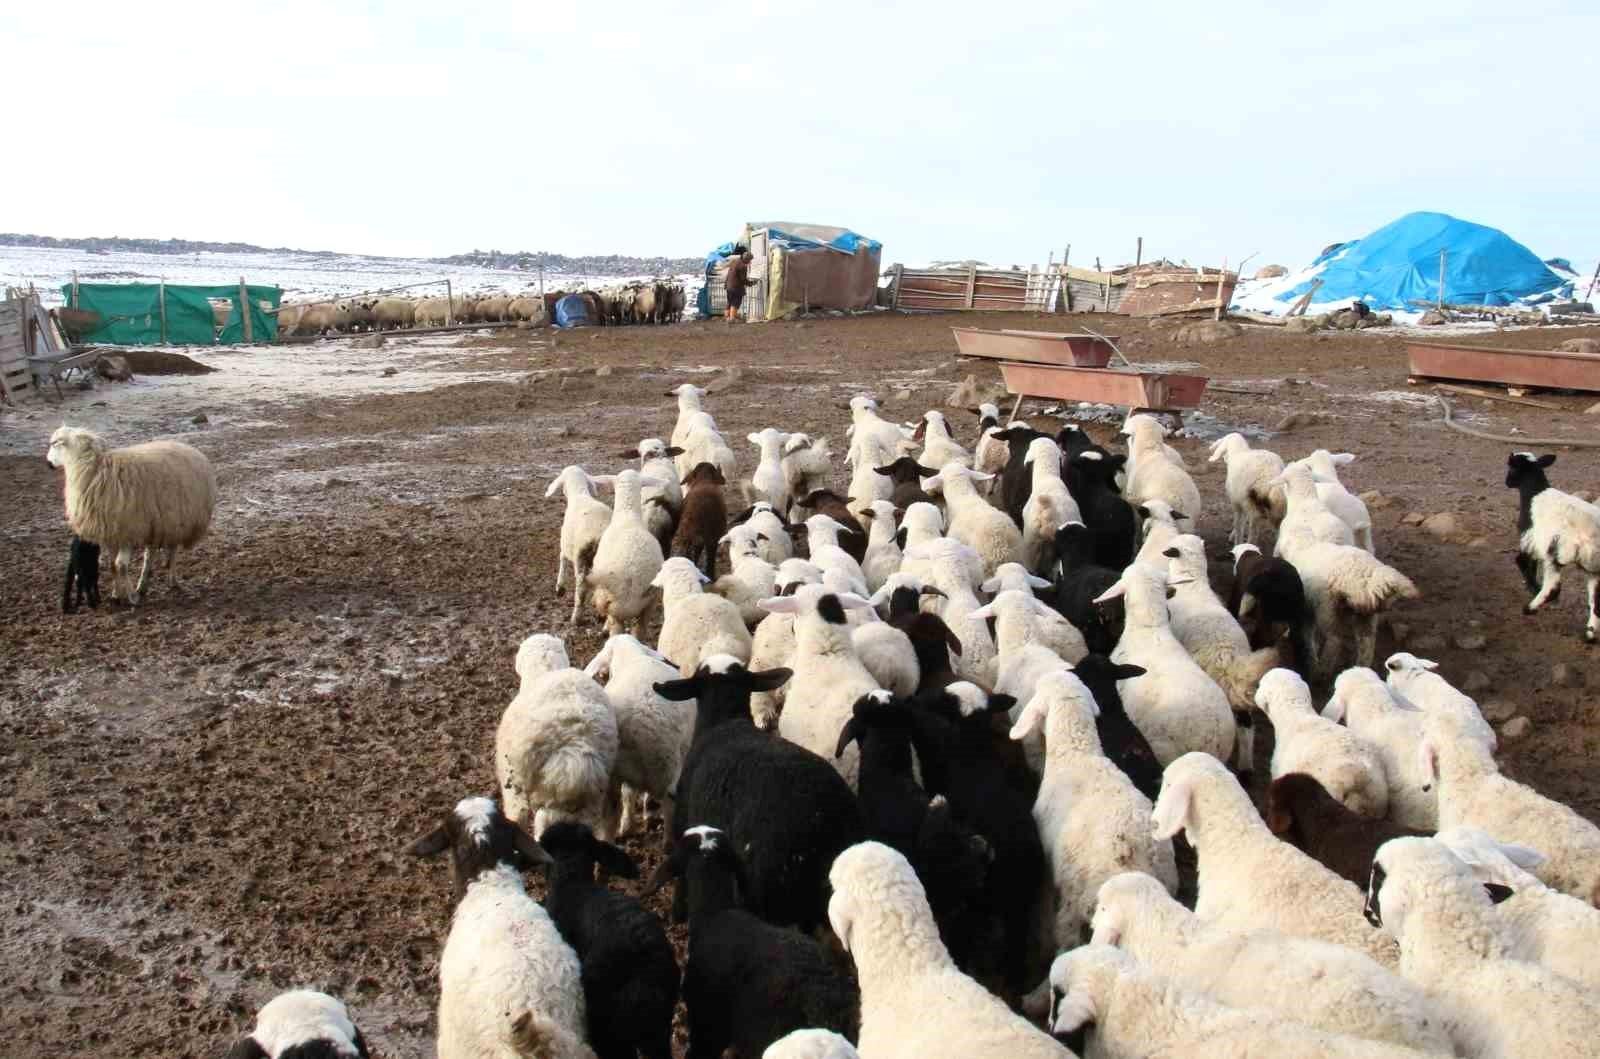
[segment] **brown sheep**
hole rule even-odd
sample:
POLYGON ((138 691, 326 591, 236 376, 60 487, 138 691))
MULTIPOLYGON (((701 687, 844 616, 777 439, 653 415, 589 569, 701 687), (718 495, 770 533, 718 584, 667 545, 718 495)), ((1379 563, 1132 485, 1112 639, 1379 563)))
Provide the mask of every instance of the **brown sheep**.
POLYGON ((1302 773, 1289 773, 1273 781, 1267 792, 1266 822, 1271 831, 1339 875, 1361 886, 1366 885, 1377 848, 1392 838, 1407 837, 1431 837, 1432 832, 1405 828, 1385 820, 1375 820, 1358 815, 1339 802, 1312 776, 1302 773))
POLYGON ((830 516, 846 528, 839 535, 839 546, 859 563, 865 560, 868 536, 860 521, 849 511, 848 504, 853 502, 852 498, 843 497, 829 489, 818 489, 794 501, 797 506, 830 516))
POLYGON ((717 552, 720 540, 727 531, 728 520, 723 491, 726 479, 716 465, 708 462, 700 462, 681 481, 684 491, 683 500, 673 540, 673 554, 687 556, 697 564, 708 579, 714 579, 717 552))

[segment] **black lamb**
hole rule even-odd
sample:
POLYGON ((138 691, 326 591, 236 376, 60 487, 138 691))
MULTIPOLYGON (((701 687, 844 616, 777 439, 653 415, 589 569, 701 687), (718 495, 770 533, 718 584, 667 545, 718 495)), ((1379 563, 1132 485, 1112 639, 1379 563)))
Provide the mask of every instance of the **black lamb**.
POLYGON ((764 921, 744 910, 748 877, 732 836, 706 824, 683 831, 652 879, 647 894, 676 878, 678 893, 687 894, 688 950, 683 986, 689 1036, 688 1059, 719 1059, 727 1048, 742 1059, 757 1059, 772 1042, 800 1028, 828 1028, 854 1041, 859 1027, 859 992, 855 983, 814 938, 764 921))
POLYGON ((1293 669, 1304 677, 1314 661, 1312 638, 1315 619, 1298 572, 1290 562, 1279 557, 1263 558, 1251 564, 1251 555, 1240 555, 1236 567, 1244 580, 1239 595, 1238 616, 1249 637, 1251 649, 1256 650, 1269 646, 1286 635, 1293 653, 1293 669))
MULTIPOLYGON (((699 700, 692 742, 680 774, 673 811, 672 834, 680 834, 693 823, 721 828, 747 859, 746 908, 771 923, 796 925, 806 933, 826 923, 827 875, 836 854, 863 839, 862 821, 854 793, 829 762, 798 745, 756 728, 750 714, 751 693, 779 688, 792 673, 784 668, 752 673, 730 656, 713 656, 701 664, 694 677, 654 684, 655 692, 672 701, 699 700)), ((681 886, 674 900, 674 920, 682 922, 686 907, 681 886)))
POLYGON ((545 868, 548 890, 544 905, 561 934, 579 957, 585 994, 589 1042, 599 1059, 670 1059, 673 1015, 679 994, 679 969, 670 943, 658 919, 635 898, 612 891, 594 879, 597 862, 613 875, 637 879, 638 867, 624 851, 595 837, 585 824, 564 821, 549 825, 538 842, 554 860, 545 868))
POLYGON ((1133 507, 1122 495, 1116 484, 1116 475, 1127 462, 1124 454, 1105 455, 1092 449, 1075 454, 1067 463, 1065 480, 1094 539, 1094 557, 1097 564, 1120 571, 1131 563, 1136 551, 1138 521, 1133 507))
POLYGON ((1153 803, 1157 799, 1162 781, 1162 767, 1147 739, 1126 713, 1117 688, 1117 682, 1145 675, 1146 669, 1135 665, 1115 663, 1104 654, 1090 653, 1073 666, 1074 672, 1093 695, 1099 710, 1096 726, 1103 752, 1129 779, 1138 790, 1153 803))
POLYGON ((1094 601, 1119 581, 1121 572, 1096 562, 1096 542, 1093 532, 1082 523, 1072 522, 1060 527, 1056 533, 1054 543, 1059 568, 1050 602, 1059 613, 1080 630, 1091 653, 1109 654, 1119 641, 1125 627, 1125 606, 1121 597, 1098 604, 1094 601))
POLYGON ((74 613, 84 601, 92 608, 98 608, 100 602, 99 579, 99 566, 100 546, 73 534, 69 542, 69 557, 62 600, 62 613, 74 613))
POLYGON ((902 456, 886 466, 873 468, 877 473, 889 477, 895 485, 890 500, 898 510, 903 511, 912 504, 918 502, 937 503, 936 499, 924 491, 921 485, 921 479, 935 477, 940 471, 923 466, 910 456, 902 456))

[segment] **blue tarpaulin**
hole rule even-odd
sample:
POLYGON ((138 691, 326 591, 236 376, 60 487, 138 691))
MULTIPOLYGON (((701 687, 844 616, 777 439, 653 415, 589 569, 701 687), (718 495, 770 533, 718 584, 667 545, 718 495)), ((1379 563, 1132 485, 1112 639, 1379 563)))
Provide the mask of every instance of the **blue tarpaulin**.
MULTIPOLYGON (((1413 311, 1439 299, 1440 251, 1445 250, 1445 302, 1502 306, 1515 302, 1548 298, 1568 284, 1527 248, 1499 230, 1438 213, 1410 213, 1359 240, 1331 248, 1323 256, 1327 263, 1318 276, 1323 282, 1314 299, 1319 303, 1362 299, 1376 309, 1413 311)), ((1293 302, 1311 288, 1310 280, 1276 296, 1279 302, 1293 302)))
POLYGON ((566 328, 591 325, 588 313, 588 306, 584 298, 577 294, 569 294, 557 300, 554 310, 555 323, 559 327, 566 328))

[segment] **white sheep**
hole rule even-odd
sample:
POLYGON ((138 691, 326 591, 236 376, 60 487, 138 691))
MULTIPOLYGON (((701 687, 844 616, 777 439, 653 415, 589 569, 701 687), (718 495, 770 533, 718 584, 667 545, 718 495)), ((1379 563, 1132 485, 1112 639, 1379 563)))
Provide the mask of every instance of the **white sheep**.
MULTIPOLYGON (((980 472, 997 476, 1004 470, 1009 457, 1009 445, 994 435, 1006 428, 999 423, 999 408, 991 403, 984 403, 979 406, 980 423, 989 424, 982 427, 981 435, 973 450, 973 468, 980 472)), ((991 492, 994 486, 994 478, 985 483, 985 493, 991 492)))
POLYGON ((1591 644, 1600 638, 1600 507, 1550 486, 1545 472, 1556 460, 1554 453, 1538 456, 1530 452, 1517 452, 1509 457, 1505 485, 1519 490, 1519 544, 1516 562, 1528 588, 1536 593, 1524 606, 1524 614, 1533 614, 1559 594, 1563 567, 1577 565, 1585 574, 1588 607, 1584 639, 1591 644))
POLYGON ((751 505, 749 516, 741 523, 759 534, 757 553, 761 558, 775 566, 779 566, 786 560, 794 557, 794 545, 785 520, 771 505, 763 501, 758 501, 751 505))
POLYGON ((1316 938, 1362 951, 1387 968, 1395 968, 1399 954, 1393 940, 1376 932, 1362 919, 1360 890, 1271 832, 1236 779, 1214 756, 1189 752, 1167 766, 1152 817, 1157 838, 1168 839, 1182 831, 1198 856, 1196 915, 1220 926, 1240 931, 1265 927, 1300 937, 1316 938))
POLYGON ((1166 976, 1163 969, 1145 967, 1124 951, 1104 945, 1090 945, 1058 956, 1050 971, 1050 983, 1058 998, 1050 1023, 1053 1033, 1066 1034, 1093 1023, 1093 1056, 1204 1056, 1208 1059, 1257 1059, 1264 1056, 1317 1057, 1321 1059, 1418 1059, 1422 1053, 1383 1042, 1329 1033, 1265 1008, 1231 1008, 1166 976))
POLYGON ((1454 717, 1460 727, 1492 751, 1498 747, 1498 736, 1482 715, 1475 701, 1457 689, 1446 679, 1437 673, 1438 664, 1431 660, 1420 658, 1408 652, 1395 652, 1385 662, 1387 688, 1397 697, 1425 713, 1446 713, 1454 717))
MULTIPOLYGON (((925 502, 918 502, 909 506, 901 517, 900 531, 904 536, 900 572, 910 574, 926 582, 931 552, 918 546, 949 539, 944 536, 945 517, 935 505, 925 502)), ((959 561, 970 589, 975 591, 985 579, 982 559, 970 548, 960 544, 961 557, 959 561)))
POLYGON ((921 672, 915 650, 908 635, 897 627, 878 619, 874 610, 851 611, 851 617, 864 614, 869 619, 852 627, 850 634, 853 647, 862 664, 880 687, 888 690, 898 698, 909 698, 915 694, 921 679, 921 672))
POLYGON ((846 613, 852 610, 871 610, 871 602, 856 595, 831 593, 821 586, 806 585, 792 595, 765 600, 762 607, 775 614, 794 614, 795 651, 785 666, 793 671, 777 730, 784 737, 830 761, 854 790, 860 765, 858 745, 852 743, 841 756, 835 756, 841 730, 851 718, 853 705, 862 695, 881 687, 856 653, 846 613))
POLYGON ((692 677, 706 657, 719 654, 731 655, 743 663, 749 663, 753 641, 737 604, 702 589, 708 580, 690 558, 678 556, 666 560, 650 584, 662 592, 663 617, 656 650, 678 665, 684 678, 692 677))
POLYGON ((1166 553, 1174 540, 1186 532, 1181 525, 1183 513, 1175 511, 1171 505, 1161 500, 1150 500, 1135 508, 1141 519, 1138 532, 1141 537, 1140 547, 1134 558, 1134 563, 1148 567, 1154 570, 1166 571, 1170 568, 1166 553))
POLYGON ((666 547, 670 544, 677 517, 682 507, 683 495, 674 459, 681 451, 656 438, 641 439, 637 447, 640 475, 660 484, 641 488, 641 502, 646 528, 666 547))
MULTIPOLYGON (((794 613, 767 613, 754 630, 750 664, 752 673, 788 667, 795 650, 794 613)), ((774 583, 775 595, 789 595, 805 584, 821 585, 822 571, 806 559, 789 559, 780 565, 774 583)), ((775 728, 785 702, 791 680, 770 691, 757 691, 752 694, 751 703, 752 718, 757 727, 767 730, 775 728)))
POLYGON ((1340 518, 1351 528, 1355 545, 1370 553, 1375 554, 1372 532, 1372 519, 1364 501, 1348 491, 1339 478, 1337 468, 1355 461, 1356 455, 1349 453, 1332 453, 1324 449, 1319 449, 1295 463, 1309 469, 1319 499, 1327 509, 1340 518))
POLYGON ((1233 431, 1213 444, 1208 462, 1222 461, 1226 468, 1225 489, 1233 510, 1233 521, 1229 535, 1230 544, 1259 544, 1263 525, 1274 526, 1281 522, 1287 508, 1283 487, 1270 484, 1283 472, 1284 462, 1276 453, 1263 449, 1252 449, 1242 434, 1233 431))
POLYGON ((1170 626, 1166 592, 1171 582, 1166 571, 1135 564, 1126 569, 1119 581, 1093 602, 1100 603, 1120 597, 1125 601, 1125 630, 1111 656, 1114 663, 1138 665, 1146 670, 1146 675, 1117 682, 1126 714, 1150 742, 1153 751, 1163 767, 1187 752, 1198 751, 1226 760, 1236 742, 1234 718, 1225 692, 1205 673, 1174 636, 1170 626))
POLYGON ((1463 727, 1455 714, 1425 711, 1424 739, 1419 752, 1425 773, 1435 781, 1438 797, 1438 819, 1441 829, 1470 826, 1492 834, 1496 839, 1537 849, 1547 858, 1532 872, 1544 883, 1592 904, 1600 904, 1600 829, 1571 808, 1501 774, 1489 748, 1463 727))
POLYGON ((1271 481, 1271 485, 1284 487, 1286 499, 1286 513, 1280 523, 1274 554, 1287 557, 1285 551, 1293 538, 1296 543, 1314 541, 1338 545, 1354 546, 1355 542, 1354 532, 1349 524, 1326 505, 1319 495, 1309 467, 1298 462, 1288 464, 1280 475, 1271 481))
POLYGON ((848 485, 847 509, 859 520, 863 520, 872 503, 879 501, 892 501, 895 485, 893 479, 877 472, 876 468, 890 463, 897 457, 894 449, 881 447, 871 438, 852 447, 852 452, 859 452, 862 458, 854 465, 848 485))
POLYGON ((749 433, 746 438, 760 450, 760 460, 749 481, 751 499, 765 500, 777 511, 788 511, 793 497, 789 490, 789 480, 782 466, 784 447, 791 435, 773 428, 769 427, 757 433, 749 433))
POLYGON ((216 475, 208 459, 194 447, 175 441, 156 441, 114 449, 89 430, 62 426, 52 433, 46 459, 51 466, 64 469, 66 518, 72 533, 115 554, 111 596, 137 606, 150 583, 152 550, 161 549, 166 557, 169 582, 175 584, 177 550, 196 546, 208 533, 217 497, 216 475), (132 550, 143 548, 141 568, 136 584, 131 577, 132 550))
POLYGON ((1536 867, 1546 859, 1536 849, 1500 842, 1477 828, 1457 827, 1441 831, 1434 837, 1445 845, 1487 885, 1503 887, 1511 892, 1494 905, 1498 916, 1509 928, 1514 943, 1511 956, 1541 965, 1591 989, 1600 989, 1600 908, 1546 886, 1527 869, 1536 867))
POLYGON ((1153 807, 1121 769, 1104 756, 1095 721, 1100 711, 1091 692, 1071 671, 1063 667, 1043 675, 1010 732, 1011 739, 1020 741, 1042 732, 1044 745, 1043 777, 1032 811, 1051 867, 1055 891, 1054 938, 1057 948, 1070 948, 1080 943, 1091 921, 1101 883, 1124 871, 1146 872, 1175 893, 1179 882, 1171 841, 1152 839, 1148 824, 1153 807))
POLYGON ((528 895, 520 868, 550 863, 550 856, 488 798, 464 798, 442 824, 411 846, 413 855, 432 856, 452 849, 458 902, 448 938, 439 959, 440 990, 437 1023, 437 1051, 441 1059, 501 1059, 508 1056, 540 1056, 552 1059, 595 1059, 586 1042, 586 1004, 579 960, 544 909, 528 895))
POLYGON ((938 614, 962 645, 962 652, 954 661, 956 672, 961 678, 992 687, 997 647, 985 622, 971 619, 981 604, 973 589, 972 565, 979 561, 971 549, 950 538, 941 539, 907 548, 901 572, 936 591, 923 596, 923 610, 938 614))
POLYGON ((1237 718, 1242 715, 1236 734, 1238 750, 1237 765, 1243 772, 1253 768, 1253 729, 1249 716, 1260 680, 1279 663, 1279 653, 1274 645, 1252 652, 1248 636, 1210 586, 1203 540, 1185 533, 1174 538, 1163 554, 1169 558, 1169 585, 1173 586, 1173 596, 1168 600, 1169 622, 1173 635, 1207 675, 1224 691, 1237 718))
POLYGON ((307 989, 297 989, 278 994, 259 1009, 252 1033, 229 1049, 226 1059, 277 1059, 281 1056, 326 1055, 331 1059, 364 1059, 368 1054, 367 1045, 344 1004, 326 993, 307 989))
POLYGON ((1328 793, 1351 811, 1370 819, 1382 819, 1388 811, 1389 794, 1384 766, 1376 748, 1349 729, 1320 716, 1313 706, 1310 689, 1302 678, 1291 670, 1279 668, 1264 675, 1255 701, 1273 724, 1275 742, 1270 771, 1274 779, 1292 773, 1304 773, 1318 780, 1328 793))
POLYGON ((1022 564, 1037 574, 1046 574, 1055 567, 1055 534, 1058 527, 1068 522, 1080 522, 1084 519, 1078 505, 1069 492, 1061 476, 1061 450, 1052 438, 1035 438, 1028 446, 1025 467, 1031 467, 1031 492, 1023 508, 1022 564))
POLYGON ((1510 927, 1498 917, 1483 884, 1442 842, 1426 838, 1396 838, 1378 848, 1365 910, 1368 918, 1399 941, 1401 972, 1431 994, 1444 1014, 1460 1054, 1489 1059, 1520 1059, 1528 1056, 1599 1057, 1600 995, 1543 967, 1515 958, 1510 927))
POLYGON ((1400 826, 1420 830, 1434 830, 1437 826, 1437 796, 1420 767, 1418 753, 1423 737, 1423 715, 1413 704, 1394 695, 1373 669, 1357 666, 1343 671, 1335 681, 1333 692, 1321 715, 1335 724, 1343 720, 1350 731, 1368 743, 1376 751, 1382 764, 1389 793, 1388 818, 1400 826))
POLYGON ((759 601, 774 594, 778 568, 759 554, 766 537, 747 523, 731 528, 719 541, 729 546, 730 572, 717 578, 709 587, 709 591, 734 603, 747 626, 754 627, 766 616, 759 606, 759 601))
POLYGON ((736 480, 736 456, 723 435, 710 421, 710 417, 702 413, 699 418, 691 420, 689 429, 683 440, 680 453, 675 459, 679 474, 680 482, 700 463, 709 463, 717 467, 727 482, 736 480))
POLYGON ((894 504, 885 500, 875 500, 863 511, 868 527, 868 540, 866 552, 861 564, 867 589, 874 594, 883 587, 890 575, 899 571, 903 553, 898 542, 894 504))
POLYGON ((861 994, 859 1052, 874 1059, 973 1059, 978 1056, 1003 1056, 1014 1059, 1070 1059, 1072 1053, 1014 1013, 1002 1001, 956 968, 941 940, 921 882, 903 854, 875 841, 852 845, 836 858, 828 875, 833 892, 827 911, 833 931, 854 961, 861 994))
POLYGON ((1101 885, 1092 918, 1092 943, 1118 946, 1147 967, 1159 968, 1179 984, 1235 1008, 1260 1007, 1326 1031, 1390 1043, 1431 1053, 1451 1054, 1453 1050, 1442 1016, 1423 990, 1352 948, 1263 929, 1236 932, 1201 919, 1171 896, 1167 886, 1147 874, 1132 872, 1112 877, 1101 885))
POLYGON ((1280 554, 1297 569, 1312 611, 1315 627, 1311 645, 1313 657, 1308 663, 1313 679, 1326 679, 1345 666, 1342 656, 1347 637, 1354 640, 1353 664, 1371 666, 1375 652, 1378 616, 1398 600, 1417 598, 1420 594, 1411 579, 1359 548, 1320 541, 1303 532, 1289 532, 1287 518, 1277 540, 1280 554))
POLYGON ((603 620, 608 635, 623 631, 625 625, 632 625, 635 632, 641 631, 644 617, 652 602, 650 587, 663 562, 662 547, 644 524, 641 505, 641 488, 662 484, 658 480, 646 478, 631 470, 624 470, 613 476, 596 477, 592 480, 613 486, 615 501, 610 521, 601 536, 588 578, 593 586, 592 607, 603 620))
MULTIPOLYGON (((995 575, 982 583, 980 590, 992 598, 1003 591, 1018 590, 1033 595, 1042 590, 1054 588, 1054 581, 1032 574, 1020 563, 1008 563, 998 568, 995 575)), ((1068 620, 1048 621, 1037 624, 1033 630, 1036 642, 1065 657, 1069 656, 1083 639, 1082 633, 1068 620)))
MULTIPOLYGON (((986 682, 995 692, 1012 696, 1016 701, 1010 712, 1013 723, 1019 718, 1023 708, 1034 696, 1038 683, 1045 675, 1082 659, 1089 652, 1080 633, 1064 656, 1045 646, 1036 629, 1064 626, 1074 634, 1078 631, 1060 615, 1026 591, 1011 590, 999 593, 993 601, 968 615, 968 622, 995 622, 996 657, 993 677, 986 682)), ((1037 769, 1043 765, 1044 749, 1042 735, 1036 731, 1023 743, 1030 765, 1037 769)))
POLYGON ((838 570, 855 586, 853 591, 866 595, 865 575, 859 562, 839 545, 839 534, 846 531, 846 527, 829 515, 819 513, 811 516, 804 523, 807 534, 809 560, 825 572, 829 570, 838 570))
POLYGON ((1171 458, 1164 442, 1165 428, 1152 417, 1140 415, 1131 418, 1123 430, 1129 437, 1128 481, 1124 493, 1128 501, 1136 506, 1152 500, 1162 500, 1182 516, 1178 520, 1180 530, 1193 533, 1203 513, 1201 497, 1193 480, 1181 463, 1171 458))
POLYGON ((577 818, 603 836, 609 835, 604 810, 619 744, 616 717, 605 691, 591 677, 570 665, 564 644, 555 635, 533 634, 519 645, 515 667, 521 682, 518 692, 501 716, 495 741, 495 765, 507 818, 538 836, 547 824, 561 818, 577 818))
POLYGON ((612 509, 594 496, 595 481, 579 466, 569 465, 551 482, 545 494, 547 498, 554 496, 558 489, 564 492, 566 504, 560 531, 556 593, 560 593, 568 565, 574 570, 573 607, 568 623, 577 623, 583 598, 587 590, 587 575, 596 555, 601 537, 612 518, 612 509))
POLYGON ((666 394, 677 397, 678 417, 671 435, 671 446, 681 448, 692 423, 696 420, 697 414, 703 412, 702 399, 709 391, 685 382, 666 394))
POLYGON ((1007 514, 993 507, 975 490, 974 481, 987 480, 984 476, 957 462, 949 462, 942 467, 939 474, 922 482, 924 489, 942 491, 949 511, 948 535, 976 551, 982 561, 983 570, 982 579, 993 576, 998 567, 1006 563, 1021 561, 1022 536, 1016 525, 1007 514))
POLYGON ((935 410, 925 411, 921 429, 924 443, 918 461, 924 467, 941 467, 950 462, 958 462, 971 467, 973 456, 952 437, 947 419, 942 412, 935 410))
POLYGON ((788 482, 790 498, 803 497, 818 489, 826 486, 832 473, 830 444, 826 437, 814 440, 809 435, 802 433, 791 433, 784 445, 781 466, 788 482))
POLYGON ((885 464, 894 458, 901 441, 908 439, 912 432, 879 417, 877 402, 868 395, 857 395, 849 401, 852 423, 845 434, 853 439, 846 457, 847 464, 857 470, 885 464))
POLYGON ((670 821, 676 782, 691 741, 697 711, 694 701, 670 701, 655 693, 654 684, 680 679, 680 671, 672 661, 627 633, 610 637, 585 668, 585 674, 603 685, 614 712, 618 734, 618 749, 611 776, 611 800, 621 809, 614 833, 620 836, 633 831, 635 794, 656 798, 663 806, 663 818, 670 821))
POLYGON ((771 1044, 763 1051, 761 1059, 860 1059, 859 1054, 855 1048, 847 1039, 832 1031, 820 1029, 805 1029, 793 1031, 771 1044))

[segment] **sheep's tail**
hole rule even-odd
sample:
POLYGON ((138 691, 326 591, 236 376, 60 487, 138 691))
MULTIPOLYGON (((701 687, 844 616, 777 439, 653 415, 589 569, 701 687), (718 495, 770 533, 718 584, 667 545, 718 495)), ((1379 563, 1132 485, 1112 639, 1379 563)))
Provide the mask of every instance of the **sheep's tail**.
POLYGON ((718 633, 705 642, 698 651, 698 662, 717 654, 725 654, 748 661, 749 641, 723 633, 718 633))
POLYGON ((1350 576, 1337 576, 1331 580, 1329 587, 1346 607, 1357 614, 1368 615, 1384 610, 1395 600, 1419 598, 1420 592, 1408 577, 1386 564, 1373 560, 1370 565, 1350 576))
POLYGON ((1338 798, 1351 811, 1368 818, 1378 818, 1385 806, 1373 803, 1368 787, 1369 776, 1366 769, 1353 762, 1346 762, 1334 766, 1329 777, 1332 786, 1343 792, 1338 798))
POLYGON ((1262 678, 1271 670, 1280 665, 1280 654, 1276 646, 1269 646, 1260 650, 1235 656, 1223 673, 1222 686, 1234 711, 1247 711, 1254 707, 1255 692, 1262 678))
POLYGON ((527 1009, 511 1024, 509 1043, 517 1055, 532 1059, 592 1059, 596 1054, 576 1035, 554 1020, 527 1009))
POLYGON ((610 764, 599 754, 579 746, 565 746, 557 749, 539 763, 532 778, 538 789, 529 794, 542 796, 541 806, 564 814, 579 815, 594 811, 603 800, 610 783, 610 764))

